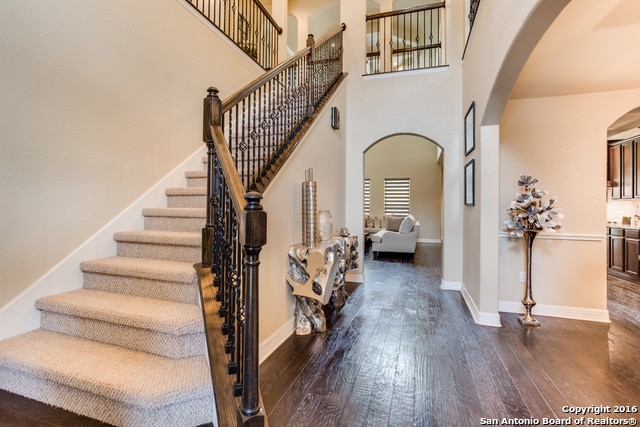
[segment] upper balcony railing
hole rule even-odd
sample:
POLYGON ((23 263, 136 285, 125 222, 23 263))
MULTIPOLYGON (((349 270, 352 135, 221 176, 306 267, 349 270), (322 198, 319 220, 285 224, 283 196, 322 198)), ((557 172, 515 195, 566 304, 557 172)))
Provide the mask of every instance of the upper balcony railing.
POLYGON ((270 69, 276 66, 278 62, 278 37, 283 31, 266 10, 259 0, 188 0, 188 2, 216 27, 221 31, 243 50, 249 56, 266 70, 270 69))
POLYGON ((367 55, 366 74, 375 74, 429 68, 445 65, 444 42, 445 2, 440 2, 432 4, 396 11, 376 14, 367 16, 366 25, 366 41, 367 55))

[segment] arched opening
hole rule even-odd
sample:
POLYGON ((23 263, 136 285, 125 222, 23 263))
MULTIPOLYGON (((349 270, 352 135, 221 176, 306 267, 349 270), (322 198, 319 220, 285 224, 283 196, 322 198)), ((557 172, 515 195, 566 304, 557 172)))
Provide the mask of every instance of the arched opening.
MULTIPOLYGON (((625 24, 633 11, 625 8, 623 2, 602 4, 597 10, 585 3, 572 1, 555 19, 530 55, 508 97, 499 102, 489 101, 482 125, 500 124, 499 144, 500 208, 505 208, 512 199, 519 173, 530 173, 540 179, 542 188, 551 192, 564 212, 563 231, 553 236, 542 235, 535 248, 535 274, 534 283, 537 314, 608 322, 606 259, 608 208, 605 208, 607 175, 607 138, 639 124, 631 116, 624 118, 623 112, 634 112, 638 104, 637 74, 637 61, 627 58, 626 40, 637 39, 638 27, 625 24), (613 67, 605 63, 607 59, 619 55, 623 59, 613 67), (502 102, 507 106, 503 109, 494 108, 502 102), (499 121, 494 121, 497 111, 501 111, 499 121)), ((519 285, 523 263, 522 243, 503 232, 500 239, 499 260, 499 312, 520 312, 522 291, 519 285)))
POLYGON ((386 218, 392 215, 400 216, 411 214, 420 225, 417 235, 417 243, 441 243, 443 234, 443 149, 429 138, 413 134, 394 134, 381 139, 369 146, 363 153, 365 200, 363 211, 365 226, 365 240, 367 245, 371 234, 386 226, 386 218), (403 186, 408 191, 399 196, 402 200, 395 199, 393 204, 390 199, 392 183, 403 186))
POLYGON ((638 240, 640 225, 640 161, 640 106, 625 113, 609 126, 607 130, 607 192, 606 196, 607 242, 607 249, 606 262, 608 274, 634 282, 640 282, 640 244, 638 240))

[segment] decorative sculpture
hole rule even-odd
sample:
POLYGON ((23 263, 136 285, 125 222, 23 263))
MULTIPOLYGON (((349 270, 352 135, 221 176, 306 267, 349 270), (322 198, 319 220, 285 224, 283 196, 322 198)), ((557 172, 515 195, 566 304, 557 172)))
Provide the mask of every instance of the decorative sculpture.
POLYGON ((558 207, 553 206, 555 199, 541 200, 549 192, 537 190, 535 186, 539 180, 531 176, 522 174, 517 182, 521 192, 516 193, 515 197, 507 210, 511 219, 504 222, 512 235, 524 238, 526 275, 525 292, 522 302, 525 312, 518 320, 524 326, 540 326, 539 322, 532 314, 532 309, 536 304, 532 294, 531 274, 532 270, 532 248, 534 240, 538 233, 543 231, 554 232, 561 229, 560 220, 563 216, 558 207))
POLYGON ((296 334, 303 335, 313 332, 326 332, 326 320, 321 306, 329 304, 336 309, 342 308, 348 295, 345 289, 345 275, 347 271, 357 267, 357 236, 350 236, 347 228, 341 228, 339 236, 324 235, 320 239, 316 206, 316 184, 313 180, 313 171, 310 169, 305 172, 305 181, 302 185, 302 235, 303 243, 292 245, 288 250, 289 268, 286 280, 292 289, 292 294, 296 296, 296 334))

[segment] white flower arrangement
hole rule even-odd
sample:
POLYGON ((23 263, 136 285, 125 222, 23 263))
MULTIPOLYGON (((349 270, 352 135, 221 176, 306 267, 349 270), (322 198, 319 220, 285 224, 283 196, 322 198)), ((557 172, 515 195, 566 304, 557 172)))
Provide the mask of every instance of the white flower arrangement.
POLYGON ((536 190, 535 185, 539 180, 529 175, 521 175, 518 181, 518 185, 522 191, 516 194, 514 199, 507 210, 511 219, 504 221, 508 230, 511 230, 511 235, 522 237, 525 231, 541 232, 540 231, 554 232, 561 229, 561 225, 559 220, 563 218, 560 208, 552 206, 556 200, 552 199, 543 202, 542 198, 549 192, 536 190))

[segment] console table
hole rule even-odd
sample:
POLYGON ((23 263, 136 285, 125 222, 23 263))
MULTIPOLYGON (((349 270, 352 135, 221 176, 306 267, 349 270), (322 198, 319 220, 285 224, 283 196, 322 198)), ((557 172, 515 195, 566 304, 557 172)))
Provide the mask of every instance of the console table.
POLYGON ((348 295, 345 289, 345 276, 347 271, 357 268, 358 248, 357 236, 350 236, 348 232, 343 230, 339 236, 331 236, 328 240, 322 241, 312 247, 301 244, 291 245, 288 251, 289 269, 286 279, 292 289, 292 293, 296 298, 295 316, 296 320, 296 334, 301 335, 326 331, 326 321, 322 307, 327 304, 336 309, 343 308, 348 295))

